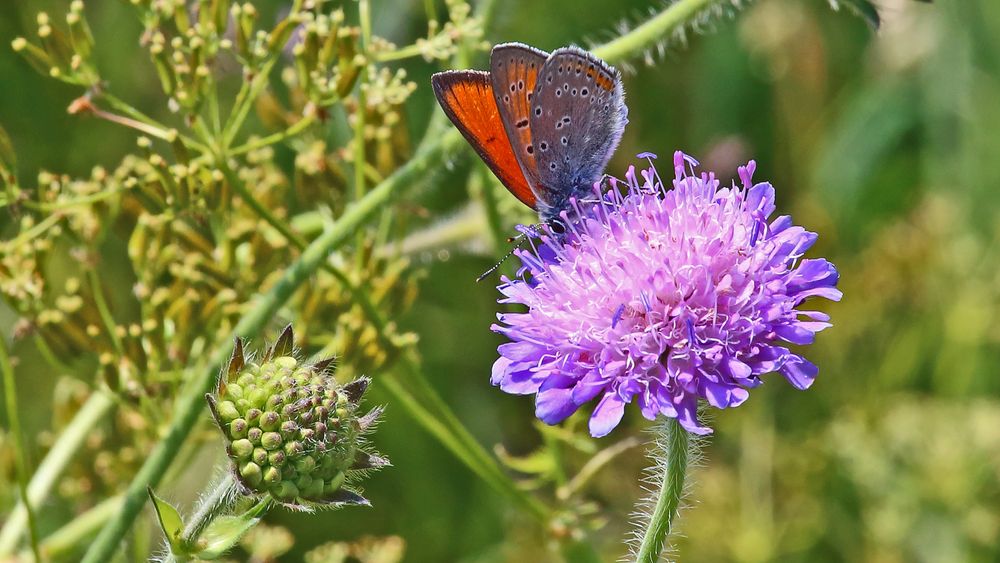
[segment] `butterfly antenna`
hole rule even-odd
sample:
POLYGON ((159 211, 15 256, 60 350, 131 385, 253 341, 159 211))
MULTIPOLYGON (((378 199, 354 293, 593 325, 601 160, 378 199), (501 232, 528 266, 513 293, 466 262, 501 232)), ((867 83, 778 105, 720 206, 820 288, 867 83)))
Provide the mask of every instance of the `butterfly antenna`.
POLYGON ((476 283, 480 282, 488 277, 503 265, 521 246, 526 238, 525 234, 522 234, 516 237, 508 237, 507 242, 512 243, 517 242, 517 244, 509 251, 494 265, 478 277, 477 276, 476 283))

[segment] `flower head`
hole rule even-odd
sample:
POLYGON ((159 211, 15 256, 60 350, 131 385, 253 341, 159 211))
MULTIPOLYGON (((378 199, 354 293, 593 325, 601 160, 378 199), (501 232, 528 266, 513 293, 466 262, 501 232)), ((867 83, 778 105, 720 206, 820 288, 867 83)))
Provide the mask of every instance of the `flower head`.
POLYGON ((816 332, 830 326, 826 313, 798 309, 809 296, 840 300, 835 266, 826 260, 801 258, 818 237, 782 216, 768 221, 775 208, 773 187, 768 183, 753 184, 754 161, 739 170, 742 187, 721 188, 713 173, 694 175, 695 160, 677 151, 674 156, 675 177, 671 190, 664 186, 652 164, 637 178, 633 167, 626 174, 627 191, 610 190, 590 206, 574 203, 575 219, 563 214, 564 234, 542 227, 537 246, 516 252, 523 265, 518 279, 501 278, 502 303, 527 305, 526 313, 501 313, 492 329, 512 340, 498 347, 500 356, 493 366, 492 382, 511 394, 536 394, 536 415, 548 424, 556 424, 593 399, 599 399, 589 420, 590 433, 598 438, 610 432, 623 418, 625 405, 635 401, 643 415, 651 421, 660 415, 676 418, 686 430, 703 435, 712 431, 699 423, 696 414, 699 398, 718 409, 736 406, 748 399, 748 389, 758 386, 764 373, 779 372, 799 390, 809 387, 817 373, 816 366, 786 346, 811 344, 816 332))
POLYGON ((235 475, 247 494, 268 495, 286 506, 299 509, 350 504, 368 504, 367 500, 349 487, 355 477, 388 464, 383 457, 365 451, 362 436, 376 420, 380 411, 376 409, 363 416, 359 415, 359 404, 369 381, 364 377, 342 386, 331 375, 329 360, 310 365, 302 363, 292 355, 293 332, 290 325, 257 364, 245 359, 242 342, 238 340, 228 367, 221 378, 216 393, 207 396, 213 414, 225 436, 235 475))

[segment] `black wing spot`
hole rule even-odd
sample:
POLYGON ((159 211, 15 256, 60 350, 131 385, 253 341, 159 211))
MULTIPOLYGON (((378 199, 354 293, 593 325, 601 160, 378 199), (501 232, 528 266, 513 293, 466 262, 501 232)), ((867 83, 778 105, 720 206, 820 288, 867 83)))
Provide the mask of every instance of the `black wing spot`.
POLYGON ((561 120, 563 123, 567 124, 571 123, 571 119, 569 115, 564 115, 561 120))
POLYGON ((587 88, 582 88, 580 92, 581 96, 585 97, 589 95, 589 92, 587 88))
POLYGON ((535 116, 540 116, 542 115, 542 111, 541 107, 536 107, 534 112, 535 116))
POLYGON ((528 126, 528 119, 522 119, 515 124, 517 128, 522 128, 528 126))
POLYGON ((530 144, 528 145, 527 145, 525 149, 528 154, 533 154, 534 152, 534 147, 530 144))
POLYGON ((552 83, 553 79, 553 77, 551 76, 547 76, 546 78, 546 82, 548 83, 552 83))
POLYGON ((557 88, 555 92, 555 93, 557 97, 561 97, 562 93, 562 90, 558 88, 557 88))
POLYGON ((517 83, 517 87, 519 90, 523 90, 524 88, 524 82, 523 80, 519 80, 517 83))
POLYGON ((574 96, 576 96, 578 92, 579 91, 575 88, 574 87, 571 91, 571 95, 574 96))
POLYGON ((511 82, 510 89, 510 90, 512 93, 516 91, 516 84, 512 83, 511 82))
POLYGON ((532 99, 533 93, 528 91, 526 99, 529 101, 532 99))
POLYGON ((510 102, 510 98, 509 95, 505 95, 504 97, 504 101, 505 103, 509 103, 510 102))
POLYGON ((550 170, 556 170, 557 165, 555 164, 557 163, 553 162, 551 163, 550 164, 550 170))
POLYGON ((563 122, 560 121, 555 124, 556 129, 561 129, 563 126, 563 122))
POLYGON ((562 145, 564 146, 568 146, 568 139, 566 136, 562 136, 560 140, 562 145))
POLYGON ((547 151, 548 147, 548 144, 544 141, 540 143, 540 149, 543 151, 547 151))

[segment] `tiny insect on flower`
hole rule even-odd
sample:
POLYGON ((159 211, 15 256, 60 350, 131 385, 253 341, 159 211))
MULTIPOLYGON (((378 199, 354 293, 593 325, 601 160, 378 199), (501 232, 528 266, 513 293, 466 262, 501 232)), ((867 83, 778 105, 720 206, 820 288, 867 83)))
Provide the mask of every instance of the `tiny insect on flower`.
POLYGON ((491 381, 507 393, 536 395, 536 415, 547 424, 559 423, 591 400, 599 399, 588 424, 593 437, 606 436, 623 419, 625 406, 634 400, 647 420, 661 415, 676 418, 686 430, 702 435, 712 431, 696 419, 699 399, 718 409, 740 405, 768 372, 779 372, 799 390, 809 387, 818 372, 816 366, 786 346, 811 344, 816 333, 830 326, 826 313, 798 309, 809 296, 840 300, 835 265, 824 259, 802 258, 818 236, 795 225, 787 215, 768 220, 775 210, 774 189, 769 183, 753 183, 754 161, 739 169, 741 185, 723 189, 713 173, 694 174, 695 160, 677 151, 672 188, 665 187, 652 164, 637 177, 634 168, 628 170, 624 195, 614 188, 604 195, 595 184, 595 203, 575 202, 569 213, 563 213, 564 234, 545 227, 531 249, 516 252, 522 263, 518 279, 501 278, 502 303, 528 306, 526 312, 500 314, 491 329, 511 339, 499 347, 491 381))

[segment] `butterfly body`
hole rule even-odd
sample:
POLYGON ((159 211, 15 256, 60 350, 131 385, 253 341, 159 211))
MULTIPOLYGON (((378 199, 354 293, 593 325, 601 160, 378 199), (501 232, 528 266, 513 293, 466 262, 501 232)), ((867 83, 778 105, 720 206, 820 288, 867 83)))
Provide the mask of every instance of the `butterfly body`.
POLYGON ((628 117, 619 73, 589 52, 573 47, 566 47, 549 54, 523 44, 507 43, 493 47, 489 72, 470 70, 438 73, 432 79, 435 94, 444 111, 498 178, 519 200, 536 210, 544 223, 556 220, 574 198, 586 197, 600 178, 621 138, 628 117))

